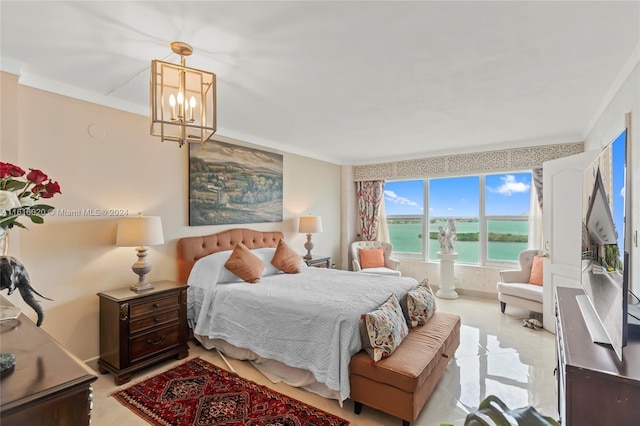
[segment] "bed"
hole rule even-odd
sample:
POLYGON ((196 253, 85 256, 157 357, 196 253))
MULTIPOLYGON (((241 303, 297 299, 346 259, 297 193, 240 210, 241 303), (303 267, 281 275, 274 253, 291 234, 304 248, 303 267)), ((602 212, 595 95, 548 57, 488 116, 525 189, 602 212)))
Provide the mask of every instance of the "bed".
POLYGON ((348 370, 351 357, 362 349, 360 334, 361 316, 365 313, 374 310, 394 294, 400 299, 408 291, 418 285, 415 279, 366 274, 330 269, 307 267, 300 258, 300 274, 283 273, 269 263, 282 236, 282 232, 263 232, 240 228, 207 236, 182 238, 178 243, 178 258, 180 280, 189 284, 187 309, 189 322, 195 337, 208 349, 216 348, 233 358, 250 360, 273 381, 275 376, 294 386, 300 386, 326 397, 343 401, 349 397, 350 387, 348 370), (251 284, 233 277, 222 265, 238 242, 242 243, 263 260, 266 267, 258 284, 251 284))

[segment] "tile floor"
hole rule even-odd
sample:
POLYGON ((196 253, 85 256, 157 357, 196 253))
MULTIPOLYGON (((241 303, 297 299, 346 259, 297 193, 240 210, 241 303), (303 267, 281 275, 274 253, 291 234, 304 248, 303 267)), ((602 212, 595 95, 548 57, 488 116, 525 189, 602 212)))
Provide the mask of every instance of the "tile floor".
MULTIPOLYGON (((462 425, 467 414, 472 410, 488 395, 496 395, 512 408, 532 405, 541 413, 557 418, 555 382, 553 371, 555 367, 555 335, 545 331, 536 331, 522 326, 522 318, 528 317, 528 312, 507 306, 506 314, 500 313, 498 300, 493 300, 462 297, 455 300, 436 299, 438 309, 459 314, 462 319, 461 344, 430 399, 413 426, 437 426, 443 423, 462 425)), ((353 414, 353 403, 348 399, 341 408, 337 401, 325 399, 301 389, 293 388, 283 383, 273 384, 246 361, 229 360, 241 376, 272 388, 278 391, 349 420, 353 426, 363 425, 402 425, 400 420, 365 406, 360 416, 353 414)), ((93 426, 131 426, 148 424, 109 396, 114 392, 166 369, 181 361, 170 360, 157 366, 134 375, 131 382, 121 386, 115 386, 111 374, 101 375, 94 385, 94 395, 93 426)), ((189 357, 199 357, 225 369, 225 364, 215 351, 208 351, 191 343, 189 357)))

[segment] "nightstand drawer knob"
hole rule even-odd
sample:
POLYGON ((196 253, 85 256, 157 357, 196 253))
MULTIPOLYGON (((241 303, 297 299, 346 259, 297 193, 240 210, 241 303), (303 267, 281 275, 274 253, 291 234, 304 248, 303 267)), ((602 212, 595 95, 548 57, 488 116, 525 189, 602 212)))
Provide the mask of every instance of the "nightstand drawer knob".
POLYGON ((164 333, 160 338, 155 341, 151 340, 153 339, 149 339, 148 338, 147 343, 156 346, 154 345, 158 345, 164 341, 165 337, 164 333))
POLYGON ((160 318, 156 317, 155 318, 154 316, 153 321, 156 323, 160 322, 160 318))
POLYGON ((160 304, 158 303, 154 303, 153 306, 155 308, 159 308, 160 306, 160 304))

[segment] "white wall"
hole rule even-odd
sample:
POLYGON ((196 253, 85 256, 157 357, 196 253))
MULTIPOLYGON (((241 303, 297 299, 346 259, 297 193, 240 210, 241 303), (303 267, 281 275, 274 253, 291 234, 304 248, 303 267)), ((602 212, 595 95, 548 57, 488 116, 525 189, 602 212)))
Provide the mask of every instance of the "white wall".
MULTIPOLYGON (((500 268, 484 266, 459 264, 457 262, 454 266, 454 285, 458 293, 478 297, 495 298, 497 301, 497 294, 496 285, 500 278, 499 271, 505 269, 511 269, 506 267, 500 268)), ((400 270, 404 276, 415 277, 420 283, 424 278, 428 278, 430 284, 439 287, 441 283, 440 276, 440 262, 428 261, 429 262, 401 259, 400 270)), ((518 269, 517 264, 511 268, 518 269)))
MULTIPOLYGON (((15 163, 24 169, 39 168, 61 184, 62 193, 49 201, 59 214, 60 210, 105 209, 123 209, 134 215, 140 213, 162 216, 165 245, 150 247, 148 258, 153 265, 149 280, 177 279, 176 248, 177 239, 186 236, 210 234, 234 227, 283 231, 288 242, 302 254, 305 235, 297 233, 297 220, 300 215, 311 213, 322 216, 324 233, 314 235, 314 253, 340 258, 340 229, 341 223, 340 166, 283 152, 284 173, 283 222, 224 226, 188 227, 188 149, 150 136, 148 118, 19 85, 15 76, 1 72, 2 102, 1 160, 15 163)), ((30 229, 25 231, 14 228, 11 232, 11 254, 24 263, 37 290, 55 301, 42 303, 46 315, 42 328, 84 361, 99 355, 97 292, 127 286, 137 279, 130 267, 136 259, 134 248, 115 247, 117 216, 47 216, 43 225, 27 225, 30 229)), ((31 318, 36 317, 16 293, 10 297, 11 302, 22 307, 31 318)), ((251 146, 246 143, 221 138, 228 142, 251 146)))
MULTIPOLYGON (((631 220, 629 226, 632 235, 639 233, 640 223, 640 65, 638 61, 640 57, 640 50, 632 58, 633 62, 630 73, 621 83, 619 88, 607 103, 601 114, 594 120, 594 124, 588 131, 585 141, 585 151, 592 150, 600 150, 613 140, 625 127, 625 113, 631 113, 631 137, 627 147, 631 154, 631 166, 629 170, 632 182, 631 189, 627 188, 627 193, 631 202, 631 220)), ((638 245, 637 237, 633 237, 631 251, 632 262, 630 282, 632 290, 636 294, 640 294, 640 249, 638 245)))

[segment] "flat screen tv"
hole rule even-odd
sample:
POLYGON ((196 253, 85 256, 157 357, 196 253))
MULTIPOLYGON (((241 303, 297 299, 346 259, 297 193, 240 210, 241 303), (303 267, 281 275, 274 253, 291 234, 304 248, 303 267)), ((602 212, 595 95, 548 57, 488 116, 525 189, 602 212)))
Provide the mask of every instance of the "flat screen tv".
POLYGON ((626 190, 629 186, 627 180, 627 131, 625 130, 602 150, 600 154, 586 170, 583 175, 582 241, 582 270, 581 279, 584 295, 578 296, 578 303, 592 339, 596 343, 611 345, 617 356, 621 361, 628 336, 629 250, 629 238, 625 238, 625 218, 629 216, 629 202, 625 203, 626 190))

